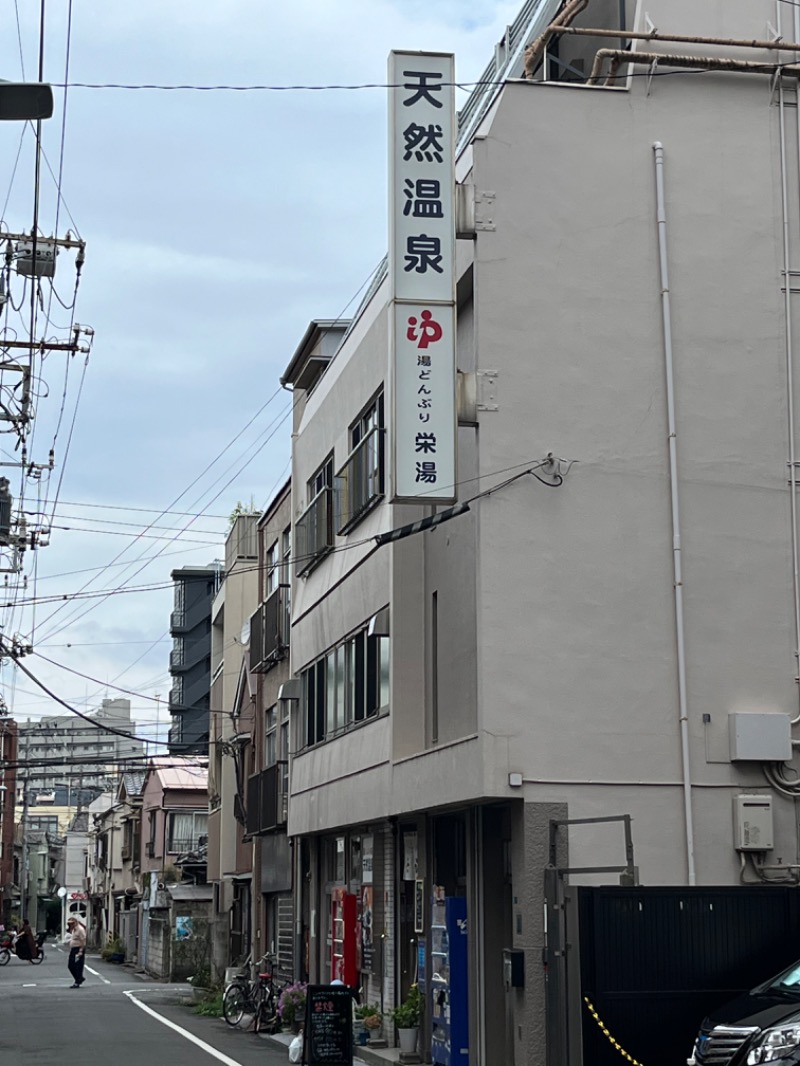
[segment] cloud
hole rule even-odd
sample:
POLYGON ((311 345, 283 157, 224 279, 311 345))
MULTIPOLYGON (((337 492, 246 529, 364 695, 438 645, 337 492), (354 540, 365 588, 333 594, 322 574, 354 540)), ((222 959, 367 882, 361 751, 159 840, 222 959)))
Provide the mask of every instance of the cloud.
MULTIPOLYGON (((75 314, 97 330, 61 491, 61 499, 133 507, 166 507, 210 464, 214 464, 175 509, 200 510, 223 488, 211 511, 224 515, 240 497, 266 503, 268 492, 284 477, 290 444, 288 420, 257 456, 269 424, 288 399, 283 393, 220 462, 213 461, 271 394, 310 318, 338 316, 386 250, 386 93, 383 89, 238 93, 175 92, 71 89, 68 97, 63 194, 89 247, 75 314)), ((86 82, 233 84, 347 84, 385 81, 389 49, 453 50, 460 80, 479 78, 519 5, 489 0, 297 0, 291 4, 236 0, 217 3, 147 0, 131 5, 85 0, 74 7, 70 80, 86 82)), ((168 644, 142 645, 165 634, 172 600, 170 589, 111 597, 102 603, 66 606, 48 622, 53 605, 4 611, 5 631, 74 645, 50 655, 105 683, 122 673, 122 684, 138 692, 168 691, 168 644)), ((37 553, 38 582, 29 581, 27 595, 76 592, 93 574, 46 578, 110 562, 127 541, 111 520, 147 521, 152 515, 120 510, 70 511, 60 504, 59 511, 106 518, 105 532, 53 531, 51 546, 37 553)), ((53 354, 45 362, 31 459, 44 462, 55 432, 68 358, 53 354)), ((133 581, 169 580, 169 571, 179 562, 205 562, 222 553, 223 521, 216 546, 186 546, 143 540, 129 554, 165 552, 133 581)), ((3 220, 13 231, 31 226, 33 198, 33 139, 28 131, 3 220)), ((76 356, 70 367, 64 417, 55 445, 58 468, 53 479, 25 487, 33 508, 54 500, 83 362, 76 356)), ((67 674, 34 657, 29 660, 53 690, 85 703, 105 696, 105 687, 67 674)), ((47 7, 46 77, 63 81, 66 4, 47 7)), ((26 74, 33 76, 38 48, 38 5, 20 5, 26 74)), ((6 199, 20 131, 6 122, 1 128, 0 204, 6 199)), ((53 170, 59 171, 62 90, 57 90, 57 115, 43 126, 44 147, 53 170)), ((44 167, 39 220, 46 234, 55 226, 56 190, 44 167)), ((20 61, 14 32, 0 39, 3 76, 16 78, 20 61)), ((119 585, 135 568, 111 566, 92 587, 119 585)), ((57 287, 64 299, 73 286, 72 259, 59 261, 57 287)), ((70 314, 54 303, 54 323, 67 326, 70 314)), ((0 683, 11 693, 11 669, 0 667, 0 683)), ((154 721, 153 705, 141 700, 144 719, 154 721)), ((62 207, 58 225, 62 235, 70 220, 62 207)))

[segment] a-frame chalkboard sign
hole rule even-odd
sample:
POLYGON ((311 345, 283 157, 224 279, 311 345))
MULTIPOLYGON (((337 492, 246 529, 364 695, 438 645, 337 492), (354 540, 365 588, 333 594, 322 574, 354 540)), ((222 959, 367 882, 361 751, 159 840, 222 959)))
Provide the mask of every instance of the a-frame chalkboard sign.
POLYGON ((306 1007, 303 1046, 303 1062, 309 1066, 353 1066, 353 1037, 352 990, 346 986, 332 985, 308 985, 306 993, 306 1007))

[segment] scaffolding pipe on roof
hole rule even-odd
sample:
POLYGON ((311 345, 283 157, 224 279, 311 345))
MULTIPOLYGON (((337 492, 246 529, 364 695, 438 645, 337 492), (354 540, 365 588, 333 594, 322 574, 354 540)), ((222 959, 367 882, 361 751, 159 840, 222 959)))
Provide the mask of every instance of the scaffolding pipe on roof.
POLYGON ((703 37, 691 35, 664 34, 656 31, 647 33, 622 30, 590 28, 567 26, 556 30, 557 34, 564 33, 579 36, 607 38, 681 43, 742 48, 800 52, 800 42, 773 41, 755 39, 749 40, 712 37, 703 37))
POLYGON ((523 77, 527 79, 532 79, 539 60, 546 48, 551 38, 569 26, 575 17, 583 11, 589 5, 589 0, 568 0, 562 12, 526 50, 523 77))
POLYGON ((604 60, 608 58, 612 60, 604 85, 609 86, 614 85, 619 68, 625 64, 654 65, 660 64, 673 67, 724 71, 740 73, 773 74, 781 72, 793 77, 800 77, 800 65, 741 60, 719 57, 630 51, 610 48, 598 50, 587 85, 596 85, 600 82, 604 60))

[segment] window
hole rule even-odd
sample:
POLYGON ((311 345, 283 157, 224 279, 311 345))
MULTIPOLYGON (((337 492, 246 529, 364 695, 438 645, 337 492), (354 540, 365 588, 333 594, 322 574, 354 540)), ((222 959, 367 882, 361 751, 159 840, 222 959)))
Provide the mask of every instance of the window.
POLYGON ((310 504, 316 496, 325 489, 332 487, 333 481, 333 457, 331 454, 321 465, 315 473, 309 480, 307 484, 307 500, 310 504))
POLYGON ((32 830, 48 832, 54 834, 58 833, 58 816, 32 816, 27 819, 27 826, 32 830))
POLYGON ((277 710, 274 706, 266 712, 266 732, 265 755, 264 765, 268 767, 272 766, 276 763, 278 756, 277 710))
POLYGON ((207 834, 207 811, 193 811, 191 812, 172 812, 169 817, 168 843, 167 850, 171 854, 188 852, 198 849, 200 837, 207 834))
POLYGON ((348 533, 384 494, 384 394, 380 394, 350 427, 350 456, 336 477, 336 529, 341 534, 348 533))
POLYGON ((290 705, 288 701, 282 701, 280 705, 281 709, 281 718, 279 734, 279 740, 278 757, 281 764, 280 784, 282 801, 282 820, 286 821, 288 809, 289 779, 289 748, 290 738, 289 734, 290 712, 290 705))
POLYGON ((282 582, 284 586, 283 619, 284 642, 289 643, 291 608, 291 576, 292 530, 290 525, 283 532, 281 540, 282 568, 282 582))
POLYGON ((389 706, 389 637, 367 635, 367 630, 362 630, 331 650, 302 674, 304 690, 303 697, 304 746, 309 746, 333 737, 354 724, 374 716, 389 706))
POLYGON ((334 545, 332 491, 333 479, 333 455, 331 454, 307 482, 308 506, 295 524, 297 576, 303 576, 311 571, 334 545))
POLYGON ((279 542, 277 539, 267 552, 267 587, 266 592, 267 596, 271 595, 278 587, 280 583, 279 552, 279 542))

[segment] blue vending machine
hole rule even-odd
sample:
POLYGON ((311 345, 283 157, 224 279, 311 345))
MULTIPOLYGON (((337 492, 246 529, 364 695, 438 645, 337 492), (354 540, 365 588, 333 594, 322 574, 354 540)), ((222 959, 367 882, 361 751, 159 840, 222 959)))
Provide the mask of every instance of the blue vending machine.
POLYGON ((431 931, 431 983, 430 992, 432 1027, 431 1058, 439 1066, 469 1066, 468 1032, 468 981, 467 916, 466 899, 459 897, 446 897, 434 898, 431 931))

